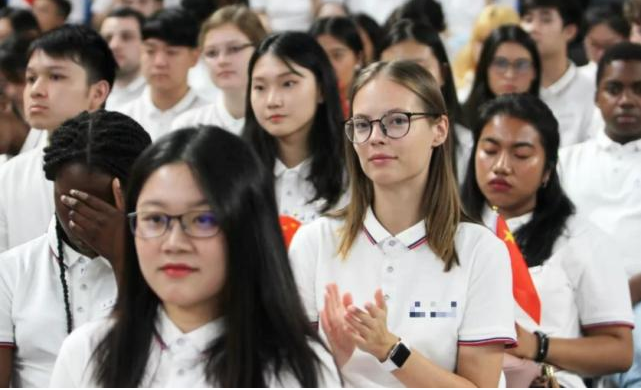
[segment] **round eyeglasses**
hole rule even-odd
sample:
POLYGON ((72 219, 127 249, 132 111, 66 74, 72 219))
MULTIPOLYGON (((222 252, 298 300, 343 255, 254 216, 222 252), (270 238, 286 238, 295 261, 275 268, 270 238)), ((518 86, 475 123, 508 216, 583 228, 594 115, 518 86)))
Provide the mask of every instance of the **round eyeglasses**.
POLYGON ((507 73, 510 68, 513 69, 514 73, 518 75, 526 74, 531 71, 533 67, 533 63, 528 59, 522 58, 511 61, 504 57, 495 57, 490 64, 491 68, 501 74, 507 73))
POLYGON ((394 139, 398 139, 404 137, 409 131, 412 117, 416 116, 437 117, 443 115, 442 113, 422 112, 391 112, 384 115, 379 119, 373 120, 369 120, 365 118, 358 117, 347 120, 344 125, 345 134, 352 143, 358 144, 366 142, 372 134, 374 122, 379 122, 382 133, 387 137, 394 139))
POLYGON ((127 214, 131 231, 136 236, 142 238, 156 238, 165 234, 170 228, 172 220, 176 219, 185 234, 191 237, 198 238, 214 237, 220 230, 219 224, 211 211, 195 211, 189 212, 179 215, 169 215, 164 213, 152 211, 142 211, 127 214))

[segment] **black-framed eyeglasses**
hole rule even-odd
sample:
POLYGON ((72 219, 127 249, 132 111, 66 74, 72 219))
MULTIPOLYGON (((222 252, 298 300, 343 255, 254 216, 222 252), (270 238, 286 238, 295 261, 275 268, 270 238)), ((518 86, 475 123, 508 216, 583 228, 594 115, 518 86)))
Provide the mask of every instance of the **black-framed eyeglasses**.
POLYGON ((231 45, 220 48, 209 48, 204 51, 204 56, 208 58, 215 59, 220 56, 221 53, 223 53, 227 56, 233 56, 239 53, 245 49, 254 46, 254 43, 249 43, 231 45))
POLYGON ((344 123, 344 128, 346 136, 352 143, 359 144, 367 141, 372 134, 374 122, 379 122, 382 133, 387 137, 394 139, 399 139, 405 136, 409 131, 412 117, 417 116, 433 117, 435 118, 443 115, 443 113, 429 112, 391 112, 384 115, 380 119, 370 120, 361 117, 351 118, 344 123))
POLYGON ((220 229, 218 222, 212 211, 193 211, 178 215, 169 215, 165 213, 153 211, 140 211, 127 214, 131 231, 136 236, 142 238, 156 238, 165 234, 170 228, 172 220, 178 220, 180 226, 185 234, 191 237, 198 238, 203 238, 212 237, 219 233, 220 229))
POLYGON ((523 58, 518 59, 511 61, 504 57, 495 57, 492 61, 490 65, 491 67, 502 74, 506 74, 511 67, 517 75, 525 74, 532 70, 533 64, 531 60, 523 58))

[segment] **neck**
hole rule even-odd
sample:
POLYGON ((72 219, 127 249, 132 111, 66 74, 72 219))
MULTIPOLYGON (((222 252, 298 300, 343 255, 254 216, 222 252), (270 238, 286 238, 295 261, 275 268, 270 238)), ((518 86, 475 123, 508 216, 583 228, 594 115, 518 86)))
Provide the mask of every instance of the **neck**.
POLYGON ((373 210, 378 220, 389 233, 395 235, 409 228, 425 218, 421 211, 421 205, 425 187, 427 180, 427 174, 424 179, 416 178, 409 182, 402 185, 382 186, 374 184, 374 194, 373 210))
POLYGON ((286 137, 277 138, 278 152, 278 156, 279 158, 287 168, 292 168, 298 165, 309 157, 309 151, 307 143, 307 136, 310 131, 301 131, 299 130, 286 137))
POLYGON ((151 99, 154 105, 157 108, 162 111, 165 111, 175 106, 189 91, 189 87, 186 83, 180 87, 170 90, 160 90, 151 88, 151 99))
POLYGON ((628 136, 623 136, 612 130, 608 127, 606 127, 605 132, 608 138, 617 143, 624 145, 630 142, 633 142, 641 139, 641 130, 636 130, 628 136))
POLYGON ((136 70, 132 72, 122 73, 118 74, 118 75, 114 82, 115 85, 122 88, 126 87, 130 84, 136 79, 140 76, 140 69, 136 69, 136 70))
POLYGON ((176 326, 184 333, 188 333, 199 328, 208 323, 220 317, 220 313, 216 310, 211 309, 216 306, 209 300, 202 303, 194 305, 188 307, 177 305, 170 303, 163 303, 163 307, 167 315, 176 326))
POLYGON ((536 205, 536 195, 530 199, 528 199, 523 202, 519 204, 513 205, 508 206, 510 207, 498 207, 498 213, 505 219, 509 219, 519 217, 528 213, 533 212, 536 205))
POLYGON ((562 52, 554 54, 542 59, 542 64, 541 85, 544 87, 548 87, 556 82, 564 75, 567 70, 569 66, 569 61, 564 50, 562 52))
POLYGON ((245 108, 246 94, 244 90, 235 90, 231 91, 225 91, 223 95, 223 102, 226 109, 231 115, 235 119, 239 119, 245 117, 245 108))

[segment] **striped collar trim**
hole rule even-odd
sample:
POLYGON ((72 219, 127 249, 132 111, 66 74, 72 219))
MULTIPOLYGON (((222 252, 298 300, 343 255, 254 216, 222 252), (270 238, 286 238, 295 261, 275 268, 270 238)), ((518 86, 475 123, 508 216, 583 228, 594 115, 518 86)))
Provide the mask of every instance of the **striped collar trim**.
POLYGON ((414 225, 395 236, 388 232, 379 222, 370 206, 365 216, 362 229, 367 239, 374 245, 375 245, 389 238, 394 237, 406 246, 410 250, 412 250, 426 243, 427 243, 426 231, 424 222, 422 221, 414 225))

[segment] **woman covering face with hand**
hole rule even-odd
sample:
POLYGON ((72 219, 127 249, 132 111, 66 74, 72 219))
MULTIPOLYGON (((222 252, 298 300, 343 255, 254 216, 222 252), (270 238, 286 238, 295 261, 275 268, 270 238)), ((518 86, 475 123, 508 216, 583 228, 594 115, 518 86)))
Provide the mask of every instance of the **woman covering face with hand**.
POLYGON ((499 96, 481 108, 478 126, 475 131, 475 154, 469 166, 463 193, 466 210, 492 228, 496 226, 498 216, 490 209, 493 205, 506 222, 521 250, 540 301, 540 322, 536 323, 519 305, 516 314, 518 346, 505 352, 526 360, 547 363, 559 368, 556 374, 559 384, 565 387, 585 387, 581 376, 592 377, 625 370, 631 363, 632 347, 630 329, 633 325, 629 291, 625 274, 619 263, 613 261, 619 254, 608 238, 589 222, 574 215, 574 207, 562 189, 556 170, 559 141, 558 124, 550 109, 537 97, 527 94, 499 96))
POLYGON ((359 75, 352 94, 352 115, 344 127, 350 145, 345 149, 351 182, 351 203, 334 217, 323 217, 298 231, 291 245, 290 256, 310 322, 318 320, 347 383, 359 387, 388 386, 429 387, 498 386, 504 345, 513 342, 514 333, 509 262, 504 245, 486 229, 468 222, 460 206, 450 152, 444 147, 449 129, 446 107, 437 82, 421 65, 407 61, 372 64, 359 75))
POLYGON ((268 171, 244 142, 220 128, 204 127, 179 130, 161 139, 143 154, 134 166, 126 198, 126 207, 130 230, 126 237, 126 260, 123 286, 113 318, 92 324, 74 333, 64 342, 51 383, 54 387, 213 387, 299 387, 340 386, 340 380, 332 358, 305 319, 281 235, 268 171))

